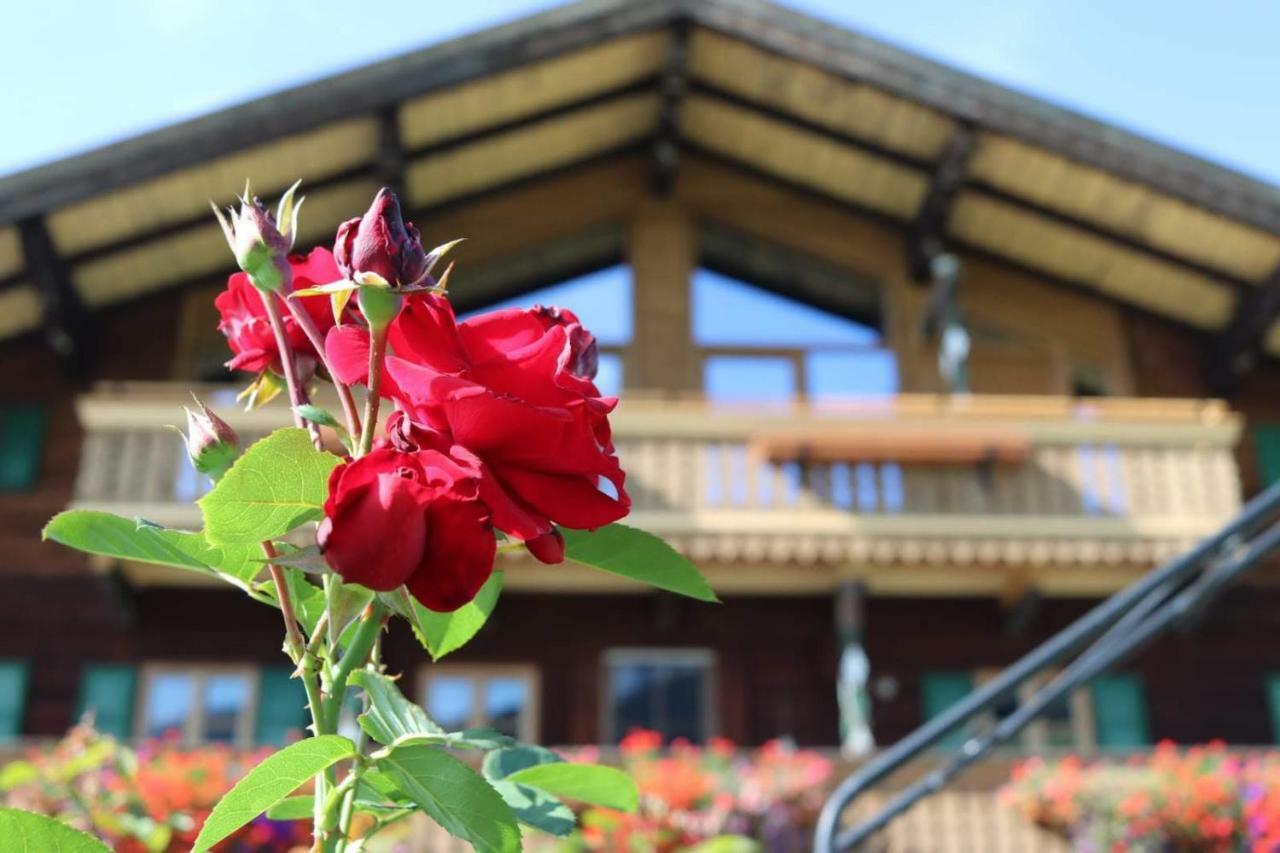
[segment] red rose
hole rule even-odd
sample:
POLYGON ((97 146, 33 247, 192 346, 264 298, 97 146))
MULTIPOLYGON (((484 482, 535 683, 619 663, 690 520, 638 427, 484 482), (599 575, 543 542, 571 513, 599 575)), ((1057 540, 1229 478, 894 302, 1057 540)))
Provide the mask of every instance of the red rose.
POLYGON ((404 223, 397 197, 391 190, 382 187, 364 216, 351 219, 339 226, 333 254, 344 278, 353 279, 357 273, 374 273, 393 287, 417 283, 427 270, 427 257, 417 228, 411 223, 404 223))
MULTIPOLYGON (((553 536, 554 524, 587 530, 618 520, 629 512, 623 472, 613 451, 607 417, 617 400, 601 397, 586 371, 594 361, 595 341, 571 312, 546 309, 496 311, 457 325, 450 305, 442 296, 424 295, 409 300, 389 330, 392 355, 387 357, 384 387, 405 412, 410 424, 448 438, 420 442, 400 420, 394 430, 406 438, 402 446, 434 446, 483 471, 479 494, 492 511, 494 526, 529 544, 531 554, 548 563, 563 558, 563 542, 553 536)), ((342 327, 329 334, 325 347, 331 368, 345 383, 365 381, 368 334, 358 327, 342 327)))
MULTIPOLYGON (((258 290, 253 287, 247 274, 240 272, 229 277, 227 289, 218 296, 215 303, 221 317, 218 328, 226 337, 234 356, 227 364, 228 369, 259 373, 268 369, 281 370, 274 336, 258 290)), ((307 256, 293 255, 288 258, 295 290, 337 281, 341 276, 330 252, 322 248, 315 248, 307 256)), ((284 310, 284 323, 289 341, 296 354, 318 358, 318 354, 289 312, 284 310)), ((334 326, 329 300, 324 298, 301 298, 301 304, 322 332, 334 326)))
POLYGON ((488 510, 478 499, 480 473, 433 449, 406 453, 385 447, 337 467, 331 474, 324 518, 317 533, 317 541, 329 566, 346 581, 386 592, 404 585, 425 607, 438 612, 449 612, 472 600, 493 571, 496 544, 488 510))

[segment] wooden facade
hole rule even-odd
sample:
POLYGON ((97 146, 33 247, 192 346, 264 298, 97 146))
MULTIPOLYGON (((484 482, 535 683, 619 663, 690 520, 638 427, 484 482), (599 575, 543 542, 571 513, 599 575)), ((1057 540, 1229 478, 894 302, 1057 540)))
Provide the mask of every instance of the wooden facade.
MULTIPOLYGON (((748 744, 785 734, 812 746, 837 743, 835 591, 852 582, 865 591, 863 641, 871 662, 874 734, 881 744, 901 737, 930 713, 923 684, 938 673, 972 675, 1007 664, 1108 594, 1218 527, 1264 482, 1250 427, 1280 418, 1280 379, 1269 325, 1246 341, 1232 315, 1280 262, 1273 190, 1119 135, 1113 148, 1079 142, 1099 129, 1040 112, 979 85, 959 115, 883 76, 887 49, 852 37, 836 45, 772 6, 715 3, 587 4, 530 23, 511 64, 462 80, 443 72, 417 92, 401 81, 351 115, 329 114, 310 89, 251 134, 252 114, 220 115, 123 146, 112 178, 82 161, 0 182, 0 218, 44 221, 54 256, 43 266, 0 226, 0 406, 39 405, 46 414, 37 480, 0 497, 0 658, 30 665, 19 731, 51 737, 74 719, 88 666, 157 662, 277 664, 278 619, 232 590, 213 589, 149 567, 105 565, 37 540, 42 522, 66 506, 91 506, 177 524, 198 524, 175 482, 181 453, 162 425, 177 418, 183 387, 210 378, 213 300, 228 259, 202 209, 206 194, 234 190, 246 171, 270 188, 305 170, 316 185, 303 217, 314 227, 355 215, 382 180, 403 185, 428 240, 466 236, 453 282, 460 307, 473 308, 619 262, 633 273, 633 339, 621 348, 627 394, 615 426, 640 525, 664 534, 704 566, 725 602, 714 607, 645 592, 583 572, 509 561, 507 590, 490 625, 447 666, 532 670, 540 741, 577 744, 607 739, 605 668, 612 650, 705 652, 708 730, 748 744), (715 410, 700 399, 704 360, 715 353, 693 337, 689 279, 702 266, 877 328, 896 359, 901 396, 826 410, 807 404, 715 410), (972 397, 942 395, 935 344, 921 332, 930 292, 913 279, 912 245, 942 196, 950 198, 940 239, 963 263, 962 305, 972 334, 972 397), (959 129, 978 134, 963 180, 940 196, 933 171, 959 129), (393 106, 402 163, 394 175, 361 159, 393 106), (851 467, 902 472, 896 497, 847 498, 851 467), (684 66, 672 62, 670 25, 694 26, 684 66), (1259 363, 1249 372, 1215 369, 1224 347, 1259 363), (680 75, 678 115, 654 82, 680 75), (1018 126, 1005 114, 1017 108, 1041 117, 1018 126), (1083 376, 1106 398, 1075 396, 1083 376), (666 142, 679 153, 674 165, 654 153, 666 142), (867 63, 858 76, 840 69, 858 55, 867 63), (74 332, 76 359, 56 343, 74 332)), ((1259 744, 1280 738, 1266 701, 1280 662, 1266 642, 1280 613, 1280 589, 1266 567, 1193 626, 1151 647, 1127 671, 1141 678, 1149 737, 1259 744)), ((426 655, 397 628, 385 656, 419 692, 426 655)), ((517 37, 504 29, 408 64, 431 68, 517 37)), ((249 436, 283 420, 283 408, 229 418, 249 436)), ((940 86, 973 86, 929 65, 940 86)))

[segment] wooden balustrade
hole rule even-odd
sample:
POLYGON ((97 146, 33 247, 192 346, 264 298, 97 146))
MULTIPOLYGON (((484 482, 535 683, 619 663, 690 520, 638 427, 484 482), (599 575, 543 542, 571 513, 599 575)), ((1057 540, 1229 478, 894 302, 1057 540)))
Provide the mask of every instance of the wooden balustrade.
MULTIPOLYGON (((1022 397, 903 396, 831 406, 718 406, 694 399, 629 398, 612 419, 634 506, 630 522, 662 534, 701 560, 726 563, 1106 563, 1149 564, 1215 529, 1238 509, 1240 498, 1234 450, 1240 421, 1219 403, 1181 400, 1088 400, 1022 397)), ((184 392, 175 386, 134 384, 101 388, 78 401, 86 432, 75 505, 143 516, 158 522, 191 526, 200 522, 190 502, 205 487, 187 464, 178 438, 163 426, 180 421, 184 392)), ((244 414, 233 409, 226 389, 201 391, 250 440, 288 421, 283 405, 244 414)))

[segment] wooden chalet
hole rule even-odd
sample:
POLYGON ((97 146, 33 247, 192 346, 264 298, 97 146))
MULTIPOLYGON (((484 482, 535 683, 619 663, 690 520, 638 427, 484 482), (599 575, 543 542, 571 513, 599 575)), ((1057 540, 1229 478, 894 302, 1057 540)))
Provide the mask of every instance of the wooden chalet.
MULTIPOLYGON (((781 734, 819 747, 838 744, 837 669, 842 635, 859 634, 869 660, 873 734, 888 743, 1109 594, 1216 529, 1280 468, 1280 190, 1099 122, 760 0, 587 0, 0 179, 0 735, 56 736, 91 706, 101 728, 131 737, 179 726, 189 738, 277 742, 304 720, 279 649, 279 617, 236 592, 151 566, 98 562, 38 540, 41 524, 64 507, 93 507, 181 526, 200 523, 188 501, 201 490, 171 432, 188 387, 197 386, 248 438, 287 421, 282 405, 235 415, 212 301, 231 265, 207 199, 228 200, 248 176, 267 199, 303 179, 302 241, 324 242, 384 184, 397 188, 428 242, 465 236, 452 286, 461 309, 477 308, 620 264, 630 271, 630 338, 608 346, 626 389, 614 430, 635 502, 632 523, 664 535, 703 567, 724 601, 715 607, 646 591, 599 573, 508 559, 505 593, 491 622, 471 646, 434 667, 405 630, 392 633, 385 658, 444 723, 494 724, 545 743, 612 742, 634 724, 701 739, 716 733, 750 745, 781 734), (808 395, 809 347, 708 344, 694 336, 690 282, 704 269, 869 328, 894 366, 898 394, 833 401, 808 395), (936 290, 931 265, 943 253, 959 261, 971 394, 947 393, 924 320, 936 290), (710 360, 762 357, 793 371, 791 400, 726 403, 703 396, 710 360)), ((1137 748, 1161 738, 1264 744, 1280 739, 1280 589, 1265 568, 1189 627, 1095 683, 1026 734, 1025 748, 1137 748)))

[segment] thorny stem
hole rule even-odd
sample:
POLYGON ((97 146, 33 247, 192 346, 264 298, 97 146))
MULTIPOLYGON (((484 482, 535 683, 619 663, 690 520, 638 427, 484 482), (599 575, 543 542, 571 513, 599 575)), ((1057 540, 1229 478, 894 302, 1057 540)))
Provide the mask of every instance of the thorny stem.
POLYGON ((307 429, 317 449, 324 449, 318 425, 304 419, 296 408, 309 402, 306 392, 297 375, 296 360, 286 332, 276 296, 272 293, 259 291, 266 312, 273 332, 290 399, 295 425, 307 429))
POLYGON ((296 299, 284 299, 285 303, 289 307, 291 314, 302 330, 321 360, 325 365, 336 391, 343 410, 349 435, 354 442, 361 434, 361 425, 354 398, 348 385, 339 381, 328 364, 325 354, 325 342, 314 320, 302 305, 296 299))
POLYGON ((387 342, 387 328, 371 329, 370 333, 371 337, 368 376, 368 396, 366 402, 363 427, 360 437, 357 456, 362 456, 368 453, 371 448, 377 423, 380 400, 380 392, 384 359, 387 342))
POLYGON ((276 591, 279 604, 285 624, 287 646, 290 657, 296 665, 301 665, 304 657, 307 643, 300 631, 282 568, 273 562, 279 555, 272 541, 263 541, 260 546, 268 561, 268 568, 276 591))

